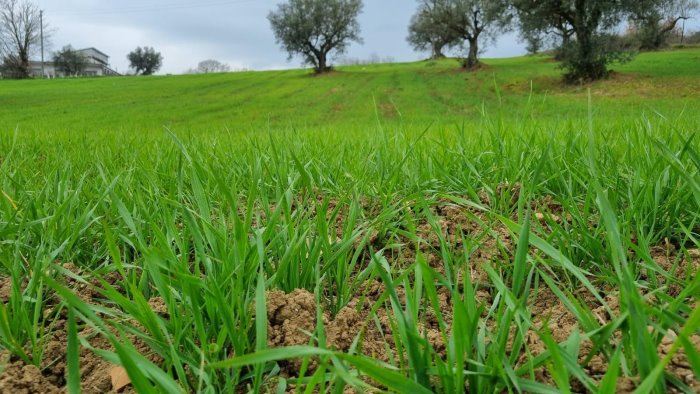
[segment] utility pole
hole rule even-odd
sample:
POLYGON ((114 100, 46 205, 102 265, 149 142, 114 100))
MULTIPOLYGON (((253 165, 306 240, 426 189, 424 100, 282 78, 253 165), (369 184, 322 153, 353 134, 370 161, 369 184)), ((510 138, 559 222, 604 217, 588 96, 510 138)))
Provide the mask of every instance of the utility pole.
POLYGON ((41 39, 40 37, 41 43, 41 63, 42 79, 46 78, 45 77, 45 73, 44 54, 44 44, 43 23, 43 10, 40 10, 40 33, 41 39))
POLYGON ((686 19, 683 19, 682 26, 681 39, 680 43, 682 44, 684 43, 685 29, 685 23, 686 19))

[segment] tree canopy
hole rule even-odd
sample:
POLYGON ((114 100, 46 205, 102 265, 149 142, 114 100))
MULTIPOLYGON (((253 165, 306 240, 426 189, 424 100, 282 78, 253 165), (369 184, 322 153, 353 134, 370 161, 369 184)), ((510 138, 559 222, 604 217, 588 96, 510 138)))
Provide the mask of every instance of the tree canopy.
POLYGON ((199 62, 195 72, 200 74, 215 73, 229 72, 231 69, 229 65, 214 59, 210 59, 199 62))
POLYGON ((443 48, 448 47, 461 47, 466 49, 467 53, 463 60, 463 67, 472 68, 479 64, 478 57, 485 38, 493 38, 507 30, 511 19, 511 15, 507 1, 503 0, 421 0, 417 12, 413 18, 409 30, 408 42, 416 49, 421 50, 430 49, 433 57, 441 57, 443 48))
POLYGON ((36 5, 28 1, 20 0, 0 0, 0 54, 2 58, 0 69, 4 77, 17 78, 29 78, 31 74, 30 59, 40 42, 41 25, 40 10, 36 5))
POLYGON ((62 48, 62 49, 54 53, 53 58, 54 65, 57 70, 62 71, 67 76, 77 76, 83 73, 88 63, 84 55, 72 48, 73 47, 69 45, 62 48))
POLYGON ((483 45, 483 40, 484 36, 491 39, 499 34, 508 30, 508 26, 511 20, 511 15, 509 11, 509 6, 506 0, 450 0, 450 14, 452 18, 449 26, 456 36, 463 40, 463 45, 467 47, 468 52, 463 62, 464 67, 469 68, 475 67, 479 62, 480 45, 483 45))
POLYGON ((126 56, 130 63, 130 67, 133 68, 136 74, 147 75, 151 75, 158 71, 161 68, 163 59, 161 54, 157 52, 151 47, 138 47, 126 56))
POLYGON ((692 14, 700 9, 700 3, 696 0, 639 0, 630 18, 630 22, 640 41, 640 49, 653 50, 659 49, 667 45, 668 36, 677 26, 679 22, 690 19, 692 14))
POLYGON ((363 8, 363 0, 290 0, 286 3, 280 4, 276 10, 269 13, 268 18, 277 41, 288 54, 290 59, 297 55, 301 56, 306 64, 312 65, 318 74, 331 70, 330 61, 330 56, 344 53, 351 42, 362 43, 358 18, 363 8))
POLYGON ((409 34, 407 38, 408 43, 417 51, 430 51, 432 59, 437 59, 445 57, 443 50, 456 44, 458 39, 453 30, 448 28, 449 20, 447 10, 448 0, 421 0, 416 14, 413 16, 409 25, 409 34))
POLYGON ((609 74, 608 66, 611 62, 629 60, 632 48, 625 47, 613 31, 627 15, 631 14, 638 5, 637 0, 510 0, 518 11, 522 31, 544 33, 557 31, 563 38, 560 54, 562 65, 566 70, 566 79, 571 82, 601 79, 609 74))

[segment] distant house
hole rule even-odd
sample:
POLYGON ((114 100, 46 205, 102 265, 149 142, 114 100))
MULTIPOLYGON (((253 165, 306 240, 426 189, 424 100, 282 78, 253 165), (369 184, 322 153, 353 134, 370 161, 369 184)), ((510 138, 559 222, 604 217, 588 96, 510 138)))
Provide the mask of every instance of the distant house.
MULTIPOLYGON (((82 54, 87 60, 87 65, 81 76, 117 76, 122 75, 110 67, 108 55, 92 47, 79 50, 76 51, 82 54)), ((57 70, 53 62, 44 62, 44 77, 49 78, 63 77, 67 76, 61 70, 57 70)), ((42 63, 39 61, 32 61, 30 65, 32 76, 39 78, 42 77, 42 63)))

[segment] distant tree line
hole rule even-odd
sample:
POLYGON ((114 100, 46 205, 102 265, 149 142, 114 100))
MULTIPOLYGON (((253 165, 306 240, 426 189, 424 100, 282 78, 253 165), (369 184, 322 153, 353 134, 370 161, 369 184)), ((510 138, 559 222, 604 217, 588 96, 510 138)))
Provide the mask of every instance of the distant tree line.
POLYGON ((184 73, 189 74, 201 74, 220 73, 231 72, 231 67, 227 64, 214 59, 202 60, 204 61, 199 62, 196 68, 191 68, 184 73))
MULTIPOLYGON (((684 23, 700 10, 699 0, 418 0, 416 12, 409 22, 407 41, 416 51, 429 52, 432 59, 444 58, 448 52, 457 54, 464 69, 478 69, 483 50, 499 36, 516 29, 529 53, 551 51, 560 63, 567 81, 582 82, 607 77, 610 63, 629 61, 639 50, 657 50, 673 43, 691 43, 698 40, 698 34, 684 31, 684 23), (617 32, 625 25, 627 30, 622 34, 617 32)), ((333 61, 344 63, 363 63, 367 61, 343 57, 352 43, 363 43, 358 18, 363 10, 363 0, 286 0, 268 14, 268 19, 277 42, 291 58, 298 56, 318 73, 331 72, 333 61)), ((0 74, 5 78, 28 78, 32 76, 30 59, 37 54, 42 30, 48 35, 38 6, 28 0, 0 0, 0 74)), ((150 75, 162 68, 163 56, 152 47, 139 47, 126 55, 134 74, 150 75)), ((80 75, 86 64, 84 58, 69 45, 52 55, 55 67, 66 75, 80 75)), ((189 72, 204 73, 231 71, 227 64, 211 59, 202 62, 189 72)), ((368 62, 382 61, 378 56, 368 62)))
MULTIPOLYGON (((583 82, 607 77, 610 63, 629 61, 638 50, 656 50, 668 45, 676 35, 679 23, 690 18, 699 8, 697 0, 418 0, 417 10, 409 24, 407 41, 415 50, 429 52, 432 59, 444 58, 446 51, 457 51, 464 69, 475 69, 480 65, 479 57, 485 47, 500 35, 516 29, 530 54, 551 48, 565 72, 565 79, 570 82, 583 82), (626 23, 629 27, 627 35, 620 35, 616 31, 626 23)), ((340 59, 352 42, 362 43, 358 18, 363 8, 362 0, 289 0, 270 12, 268 18, 277 41, 290 57, 299 56, 319 74, 332 70, 330 58, 340 59)))
POLYGON ((366 58, 349 57, 345 56, 338 58, 337 63, 344 66, 361 65, 388 64, 391 63, 395 63, 396 59, 392 57, 382 57, 376 53, 372 53, 366 58))
MULTIPOLYGON (((39 54, 41 46, 42 30, 44 35, 44 41, 48 42, 51 32, 43 22, 40 10, 37 5, 28 0, 0 0, 0 75, 4 78, 23 79, 32 77, 31 59, 39 54)), ((81 76, 88 63, 82 54, 68 45, 55 52, 48 58, 53 61, 55 69, 67 76, 81 76)), ((152 48, 146 47, 140 47, 127 55, 131 66, 137 74, 151 75, 162 66, 162 56, 152 48)))
POLYGON ((518 29, 529 53, 537 53, 548 47, 553 49, 556 57, 565 71, 565 78, 572 83, 599 79, 608 75, 608 64, 617 61, 627 61, 639 50, 655 50, 667 45, 679 22, 689 19, 698 9, 698 0, 475 0, 420 0, 417 11, 410 23, 408 41, 416 50, 423 51, 430 50, 432 59, 443 57, 445 48, 467 49, 462 65, 466 68, 473 68, 478 65, 481 42, 490 40, 512 29, 518 29), (620 36, 614 32, 625 22, 630 26, 630 34, 620 36))

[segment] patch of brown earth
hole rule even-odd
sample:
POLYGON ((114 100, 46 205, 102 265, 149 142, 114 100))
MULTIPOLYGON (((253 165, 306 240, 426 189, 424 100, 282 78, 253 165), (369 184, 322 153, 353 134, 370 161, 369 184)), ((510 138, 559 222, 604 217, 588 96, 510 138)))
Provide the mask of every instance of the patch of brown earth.
MULTIPOLYGON (((441 248, 443 244, 458 255, 462 253, 469 255, 463 257, 469 260, 469 273, 473 284, 488 284, 488 278, 482 267, 495 261, 508 260, 513 256, 508 255, 514 248, 512 236, 505 226, 500 222, 491 220, 484 212, 475 208, 462 206, 446 201, 440 201, 437 205, 430 207, 430 214, 434 220, 430 221, 426 218, 417 219, 415 230, 418 242, 402 235, 398 236, 398 241, 385 251, 385 257, 393 264, 404 267, 414 263, 419 252, 426 260, 428 265, 440 273, 445 274, 445 263, 443 259, 441 248)), ((383 240, 379 240, 375 243, 382 244, 383 240)))
MULTIPOLYGON (((677 377, 690 388, 692 392, 700 393, 700 376, 695 375, 685 350, 682 348, 672 356, 671 361, 666 371, 677 377)), ((658 349, 660 357, 664 357, 669 354, 673 345, 678 336, 671 330, 663 337, 658 349)), ((700 349, 700 335, 695 334, 689 340, 693 348, 700 349)))
MULTIPOLYGON (((537 294, 529 304, 531 313, 533 317, 534 329, 538 330, 542 329, 545 322, 553 338, 559 343, 566 341, 572 333, 580 329, 576 317, 558 298, 551 290, 545 289, 537 294)), ((583 290, 584 294, 582 298, 602 325, 608 324, 620 315, 620 302, 619 293, 610 288, 601 289, 606 306, 601 305, 593 296, 583 290)), ((590 340, 583 340, 578 361, 590 377, 599 382, 603 378, 609 367, 608 360, 601 354, 591 354, 594 346, 590 340)), ((678 378, 694 392, 700 392, 700 380, 694 374, 685 351, 682 347, 673 357, 666 371, 678 378)), ((535 356, 548 350, 544 343, 536 332, 528 332, 526 338, 529 350, 535 356)), ((668 354, 677 336, 673 331, 669 330, 660 343, 658 349, 658 354, 661 359, 668 354)), ((623 377, 618 380, 617 392, 630 393, 634 391, 639 383, 639 379, 623 377)), ((546 368, 541 368, 536 372, 537 380, 553 386, 554 382, 546 368)), ((694 348, 700 349, 700 335, 693 335, 690 340, 694 348)), ((610 340, 618 344, 621 340, 622 332, 617 331, 610 340)), ((572 389, 577 388, 584 393, 586 389, 578 382, 572 382, 572 389)), ((683 392, 675 387, 667 387, 669 393, 678 393, 683 392)), ((523 355, 520 360, 521 363, 526 361, 527 357, 523 355)))
POLYGON ((400 115, 399 111, 393 103, 394 102, 388 103, 390 102, 383 102, 378 105, 379 109, 382 114, 384 118, 391 119, 393 119, 400 115))
MULTIPOLYGON (((10 301, 13 289, 13 283, 11 277, 0 277, 0 302, 6 303, 10 301)), ((26 278, 22 278, 20 285, 20 290, 23 291, 27 288, 29 282, 26 278)))
MULTIPOLYGON (((327 330, 327 341, 330 347, 343 352, 349 351, 356 338, 360 337, 357 350, 364 355, 386 362, 392 361, 396 351, 391 336, 393 332, 390 318, 385 309, 381 307, 376 313, 377 322, 369 318, 369 305, 361 306, 361 311, 357 310, 360 305, 359 300, 355 299, 346 306, 340 310, 335 319, 329 322, 327 330)), ((371 302, 366 300, 366 304, 371 302)))
POLYGON ((169 313, 167 305, 164 299, 160 297, 156 297, 149 299, 148 304, 152 311, 161 316, 165 318, 169 318, 169 313))
MULTIPOLYGON (((547 289, 541 289, 529 304, 529 307, 536 329, 542 329, 545 323, 556 342, 560 343, 568 339, 573 332, 578 329, 578 321, 574 314, 567 308, 551 290, 547 289)), ((545 351, 544 343, 536 345, 535 355, 545 351)))
MULTIPOLYGON (((42 362, 40 366, 30 365, 16 358, 10 358, 8 366, 0 376, 0 393, 64 393, 67 382, 67 358, 66 349, 67 337, 64 323, 57 330, 52 332, 44 349, 42 362)), ((112 365, 98 357, 88 349, 82 348, 80 354, 81 392, 89 394, 107 393, 112 389, 109 371, 112 365)), ((87 341, 96 349, 113 350, 107 340, 99 336, 95 336, 87 341)))
MULTIPOLYGON (((396 348, 393 337, 391 308, 376 303, 384 293, 384 286, 378 282, 373 282, 367 285, 364 296, 354 298, 332 318, 324 311, 322 317, 326 335, 326 344, 329 348, 345 352, 350 351, 354 343, 357 343, 356 352, 385 362, 396 361, 396 348)), ((305 290, 298 289, 288 294, 280 291, 271 291, 267 293, 268 333, 268 347, 281 347, 310 344, 314 342, 313 334, 317 324, 317 305, 313 294, 305 290)), ((421 326, 422 330, 435 349, 444 353, 445 345, 434 318, 421 326)), ((300 360, 292 360, 281 363, 284 373, 290 375, 298 373, 302 365, 300 360)), ((405 299, 402 289, 396 289, 400 300, 405 299)), ((441 301, 446 310, 448 301, 442 296, 441 301)), ((310 364, 311 371, 318 366, 313 360, 310 364)))
POLYGON ((27 365, 20 361, 7 365, 0 375, 0 393, 35 394, 33 393, 54 394, 64 393, 57 387, 42 374, 40 369, 33 365, 27 365))
POLYGON ((651 249, 651 256, 654 261, 665 273, 662 273, 649 269, 642 271, 642 278, 647 279, 651 276, 655 276, 659 283, 668 285, 667 293, 672 297, 676 297, 682 292, 683 286, 674 278, 694 278, 700 271, 700 249, 692 249, 688 250, 684 253, 679 252, 674 245, 668 243, 664 246, 658 246, 651 249))
MULTIPOLYGON (((59 304, 58 297, 47 297, 45 316, 56 316, 49 326, 51 331, 45 335, 41 362, 39 366, 29 365, 17 357, 6 355, 0 364, 8 364, 4 370, 0 366, 0 393, 50 393, 64 393, 67 382, 67 311, 63 308, 60 314, 55 315, 53 311, 59 304)), ((115 366, 96 355, 91 350, 81 347, 79 357, 81 381, 81 392, 91 394, 112 392, 112 382, 110 372, 115 366)), ((65 275, 61 282, 85 302, 95 305, 99 304, 99 280, 80 281, 65 275)), ((115 351, 109 340, 89 329, 84 329, 79 333, 93 348, 108 351, 115 351)), ((134 335, 129 335, 128 339, 140 353, 156 364, 162 363, 162 359, 153 352, 150 347, 134 335)), ((162 299, 154 298, 148 301, 154 311, 162 316, 167 317, 167 308, 162 299)), ((80 268, 71 263, 64 263, 61 267, 82 278, 84 274, 80 268)), ((107 274, 104 279, 111 284, 115 284, 120 278, 118 274, 107 274)), ((119 391, 125 393, 133 392, 129 386, 119 391)), ((8 281, 2 281, 3 286, 8 281)), ((28 348, 24 351, 31 353, 28 348)))
MULTIPOLYGON (((284 347, 309 344, 317 323, 317 310, 314 295, 305 290, 298 289, 289 294, 279 291, 271 291, 267 293, 267 315, 268 347, 284 347)), ((298 373, 302 367, 302 360, 289 360, 282 363, 285 373, 290 374, 298 373)), ((317 367, 316 361, 312 360, 309 368, 313 371, 317 367)))
POLYGON ((0 302, 4 303, 8 302, 12 293, 12 282, 11 278, 7 277, 0 277, 0 302))
POLYGON ((317 324, 316 318, 317 310, 314 295, 304 290, 298 289, 289 294, 279 291, 272 291, 267 293, 268 346, 273 347, 286 346, 305 345, 309 343, 310 339, 309 335, 314 331, 317 324))

